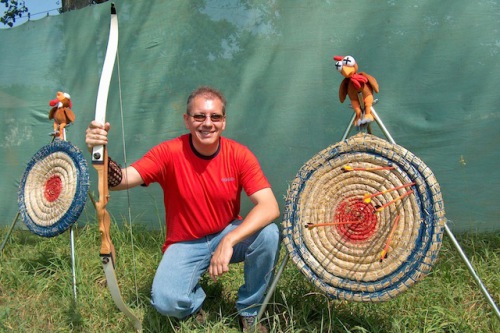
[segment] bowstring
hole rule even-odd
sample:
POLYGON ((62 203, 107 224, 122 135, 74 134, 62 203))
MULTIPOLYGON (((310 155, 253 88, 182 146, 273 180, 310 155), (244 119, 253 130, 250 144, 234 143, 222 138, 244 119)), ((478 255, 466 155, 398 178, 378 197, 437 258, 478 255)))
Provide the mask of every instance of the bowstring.
MULTIPOLYGON (((128 181, 127 169, 128 165, 127 162, 126 145, 124 125, 124 120, 123 105, 122 94, 120 69, 120 65, 119 52, 117 51, 116 59, 117 63, 117 71, 118 85, 119 97, 120 115, 122 135, 123 154, 124 162, 125 177, 128 181)), ((134 280, 134 284, 136 297, 136 302, 139 306, 139 300, 137 278, 137 273, 136 260, 134 238, 133 234, 132 221, 131 206, 130 193, 129 188, 127 183, 126 191, 127 195, 127 204, 129 227, 129 231, 131 242, 134 280)))

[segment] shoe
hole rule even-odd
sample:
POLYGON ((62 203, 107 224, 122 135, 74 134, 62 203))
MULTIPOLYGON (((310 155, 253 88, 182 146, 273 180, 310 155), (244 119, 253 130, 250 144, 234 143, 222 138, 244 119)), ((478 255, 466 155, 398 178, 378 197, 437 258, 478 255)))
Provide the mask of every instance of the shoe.
POLYGON ((200 308, 196 313, 191 316, 193 316, 195 321, 198 325, 202 325, 206 324, 208 316, 206 312, 202 309, 200 308))
POLYGON ((206 312, 202 309, 200 307, 200 309, 188 316, 183 318, 179 319, 179 322, 186 322, 191 321, 196 325, 203 325, 207 322, 208 316, 206 312))
POLYGON ((260 322, 256 322, 257 318, 256 316, 240 316, 239 319, 240 326, 242 330, 242 332, 255 333, 268 333, 268 329, 262 324, 260 322))

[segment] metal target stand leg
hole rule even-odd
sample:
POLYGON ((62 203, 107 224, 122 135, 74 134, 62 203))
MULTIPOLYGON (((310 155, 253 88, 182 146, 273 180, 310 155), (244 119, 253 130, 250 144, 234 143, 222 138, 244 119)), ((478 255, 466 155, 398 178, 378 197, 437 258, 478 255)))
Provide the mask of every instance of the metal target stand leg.
POLYGON ((7 241, 11 234, 16 224, 20 214, 19 211, 18 211, 15 218, 14 219, 12 224, 8 231, 4 240, 0 246, 0 256, 3 256, 3 250, 7 241))
MULTIPOLYGON (((500 320, 500 310, 486 288, 469 260, 447 224, 445 222, 444 226, 446 233, 450 238, 452 242, 473 278, 474 278, 484 296, 493 309, 496 315, 500 320)), ((257 316, 257 320, 260 321, 275 290, 279 279, 290 257, 286 254, 269 288, 265 298, 261 306, 257 316)), ((377 125, 390 143, 395 144, 396 143, 376 112, 372 106, 371 112, 377 125)), ((355 115, 354 114, 341 140, 341 141, 345 141, 354 126, 355 115)), ((357 127, 361 131, 366 131, 371 134, 371 123, 366 124, 357 127)))
MULTIPOLYGON (((263 302, 259 310, 257 317, 257 321, 258 323, 261 319, 273 294, 276 288, 278 282, 280 278, 289 259, 289 257, 285 252, 285 256, 268 289, 267 293, 263 302)), ((279 246, 278 253, 278 257, 281 247, 281 246, 279 246)))
MULTIPOLYGON (((77 302, 77 295, 76 274, 76 259, 75 255, 74 236, 74 231, 73 226, 72 224, 69 228, 70 236, 70 251, 71 255, 72 273, 72 281, 73 291, 74 303, 76 306, 77 302)), ((66 140, 66 128, 63 128, 63 139, 66 140)))
POLYGON ((76 277, 76 261, 75 256, 74 237, 74 233, 73 226, 71 226, 70 229, 70 247, 72 267, 72 273, 73 293, 75 305, 77 302, 77 298, 76 277))

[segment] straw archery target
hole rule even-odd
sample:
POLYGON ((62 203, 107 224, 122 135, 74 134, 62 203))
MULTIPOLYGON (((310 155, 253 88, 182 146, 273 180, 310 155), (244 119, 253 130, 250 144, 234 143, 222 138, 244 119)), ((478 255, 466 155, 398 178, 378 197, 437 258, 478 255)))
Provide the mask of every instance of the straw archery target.
POLYGON ((284 243, 291 258, 301 271, 309 280, 332 298, 356 301, 384 301, 394 297, 420 280, 430 271, 440 249, 445 219, 445 213, 439 185, 431 170, 416 156, 404 148, 368 134, 360 133, 318 153, 300 169, 287 194, 283 224, 284 243))
POLYGON ((27 227, 35 234, 46 237, 55 236, 63 232, 73 224, 79 217, 84 207, 89 186, 89 178, 87 164, 80 150, 69 142, 61 140, 55 140, 50 144, 43 147, 35 154, 29 162, 21 180, 18 191, 18 204, 20 213, 27 227))

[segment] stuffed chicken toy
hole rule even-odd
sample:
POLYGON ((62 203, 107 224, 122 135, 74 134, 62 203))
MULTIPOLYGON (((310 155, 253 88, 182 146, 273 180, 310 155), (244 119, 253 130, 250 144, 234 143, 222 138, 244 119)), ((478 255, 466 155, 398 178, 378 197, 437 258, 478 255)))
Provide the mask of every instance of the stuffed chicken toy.
POLYGON ((374 100, 372 92, 379 93, 379 87, 375 78, 368 74, 363 72, 358 72, 358 65, 352 56, 334 56, 335 63, 335 67, 344 77, 339 89, 339 98, 341 103, 345 102, 346 96, 349 96, 352 107, 356 115, 354 121, 354 125, 357 126, 368 123, 374 120, 374 118, 371 112, 374 100))
POLYGON ((52 107, 49 113, 49 119, 54 121, 53 127, 54 131, 50 134, 61 139, 64 139, 64 128, 73 122, 76 118, 72 110, 71 111, 72 104, 70 95, 66 93, 62 92, 57 92, 56 98, 50 101, 49 104, 52 107))

